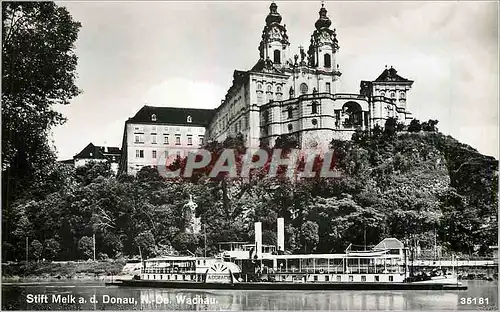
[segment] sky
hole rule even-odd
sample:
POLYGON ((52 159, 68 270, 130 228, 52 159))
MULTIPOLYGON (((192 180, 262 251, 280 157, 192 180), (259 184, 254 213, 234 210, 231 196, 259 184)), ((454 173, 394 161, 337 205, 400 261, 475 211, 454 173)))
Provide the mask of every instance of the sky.
MULTIPOLYGON (((96 145, 121 146, 125 121, 145 105, 176 107, 215 108, 224 97, 231 84, 234 70, 248 70, 258 61, 259 53, 257 49, 271 2, 226 2, 222 1, 182 2, 56 2, 66 7, 75 20, 82 24, 74 53, 79 57, 76 83, 83 93, 72 100, 71 104, 57 108, 69 119, 65 124, 54 129, 53 136, 59 159, 70 159, 90 142, 96 145)), ((358 93, 360 80, 375 80, 387 66, 393 66, 401 76, 415 81, 407 97, 408 106, 415 118, 420 120, 437 119, 440 131, 474 147, 483 154, 498 157, 498 104, 499 100, 498 27, 498 2, 466 2, 393 2, 385 1, 353 2, 325 1, 325 7, 332 22, 331 28, 336 28, 340 49, 336 55, 342 74, 338 93, 358 93)), ((299 46, 308 46, 321 5, 320 1, 297 2, 277 1, 278 10, 287 29, 292 53, 299 53, 299 46)))

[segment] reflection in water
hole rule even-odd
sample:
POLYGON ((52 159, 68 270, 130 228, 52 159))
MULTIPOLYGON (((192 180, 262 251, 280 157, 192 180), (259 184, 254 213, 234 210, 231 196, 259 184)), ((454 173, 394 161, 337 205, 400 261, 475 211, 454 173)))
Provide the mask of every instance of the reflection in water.
POLYGON ((476 282, 468 282, 469 290, 465 291, 290 291, 286 292, 278 291, 242 291, 220 290, 189 290, 106 287, 102 285, 80 284, 76 286, 71 284, 24 285, 2 286, 2 310, 73 310, 77 309, 84 310, 239 310, 424 310, 488 309, 493 310, 498 304, 498 282, 476 282), (459 300, 464 297, 478 297, 489 298, 489 305, 475 306, 461 305, 459 300), (58 296, 84 298, 86 302, 73 304, 51 302, 51 298, 58 296), (26 302, 29 294, 45 294, 49 296, 49 304, 26 302), (91 302, 91 298, 96 298, 97 302, 91 302))

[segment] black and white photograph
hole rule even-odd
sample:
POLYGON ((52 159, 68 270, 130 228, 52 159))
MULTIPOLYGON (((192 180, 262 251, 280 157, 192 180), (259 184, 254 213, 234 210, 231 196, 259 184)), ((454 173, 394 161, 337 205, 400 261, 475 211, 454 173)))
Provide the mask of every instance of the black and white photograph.
POLYGON ((275 311, 468 311, 499 309, 498 259, 499 55, 499 1, 211 1, 2 1, 1 112, 2 117, 1 266, 1 310, 22 311, 58 310, 275 311))

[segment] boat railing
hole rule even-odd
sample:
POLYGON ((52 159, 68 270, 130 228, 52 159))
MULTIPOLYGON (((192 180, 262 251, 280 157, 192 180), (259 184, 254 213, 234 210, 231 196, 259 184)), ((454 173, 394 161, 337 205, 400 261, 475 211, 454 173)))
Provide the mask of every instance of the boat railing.
POLYGON ((348 266, 347 270, 342 267, 317 266, 313 267, 302 267, 300 270, 296 268, 285 268, 277 269, 276 273, 292 273, 300 274, 298 273, 317 274, 380 274, 399 273, 400 269, 397 267, 371 266, 349 267, 348 266))
POLYGON ((162 268, 144 268, 142 271, 143 274, 173 274, 192 273, 196 273, 196 269, 194 268, 185 268, 181 267, 177 268, 169 267, 164 267, 162 268))

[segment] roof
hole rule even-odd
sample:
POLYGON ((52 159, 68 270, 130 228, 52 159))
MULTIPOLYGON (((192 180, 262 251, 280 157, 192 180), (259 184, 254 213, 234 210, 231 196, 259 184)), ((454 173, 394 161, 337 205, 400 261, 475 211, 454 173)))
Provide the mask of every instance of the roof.
POLYGON ((414 83, 411 80, 404 78, 397 74, 397 71, 391 66, 390 70, 386 68, 382 73, 374 82, 399 82, 414 83))
POLYGON ((64 164, 74 164, 74 160, 72 159, 68 159, 66 160, 60 160, 57 162, 64 164))
POLYGON ((116 147, 98 146, 93 145, 93 143, 89 143, 83 150, 73 157, 75 159, 106 159, 110 156, 121 157, 121 152, 120 148, 116 147))
POLYGON ((158 107, 145 105, 136 113, 134 117, 128 119, 128 122, 145 123, 173 124, 178 125, 192 125, 207 126, 213 117, 215 110, 211 109, 184 108, 170 107, 158 107), (188 123, 188 116, 191 117, 192 122, 188 123), (153 116, 154 114, 157 120, 154 120, 153 116))
POLYGON ((372 249, 402 249, 404 248, 404 244, 402 242, 395 238, 387 238, 383 240, 372 249))

